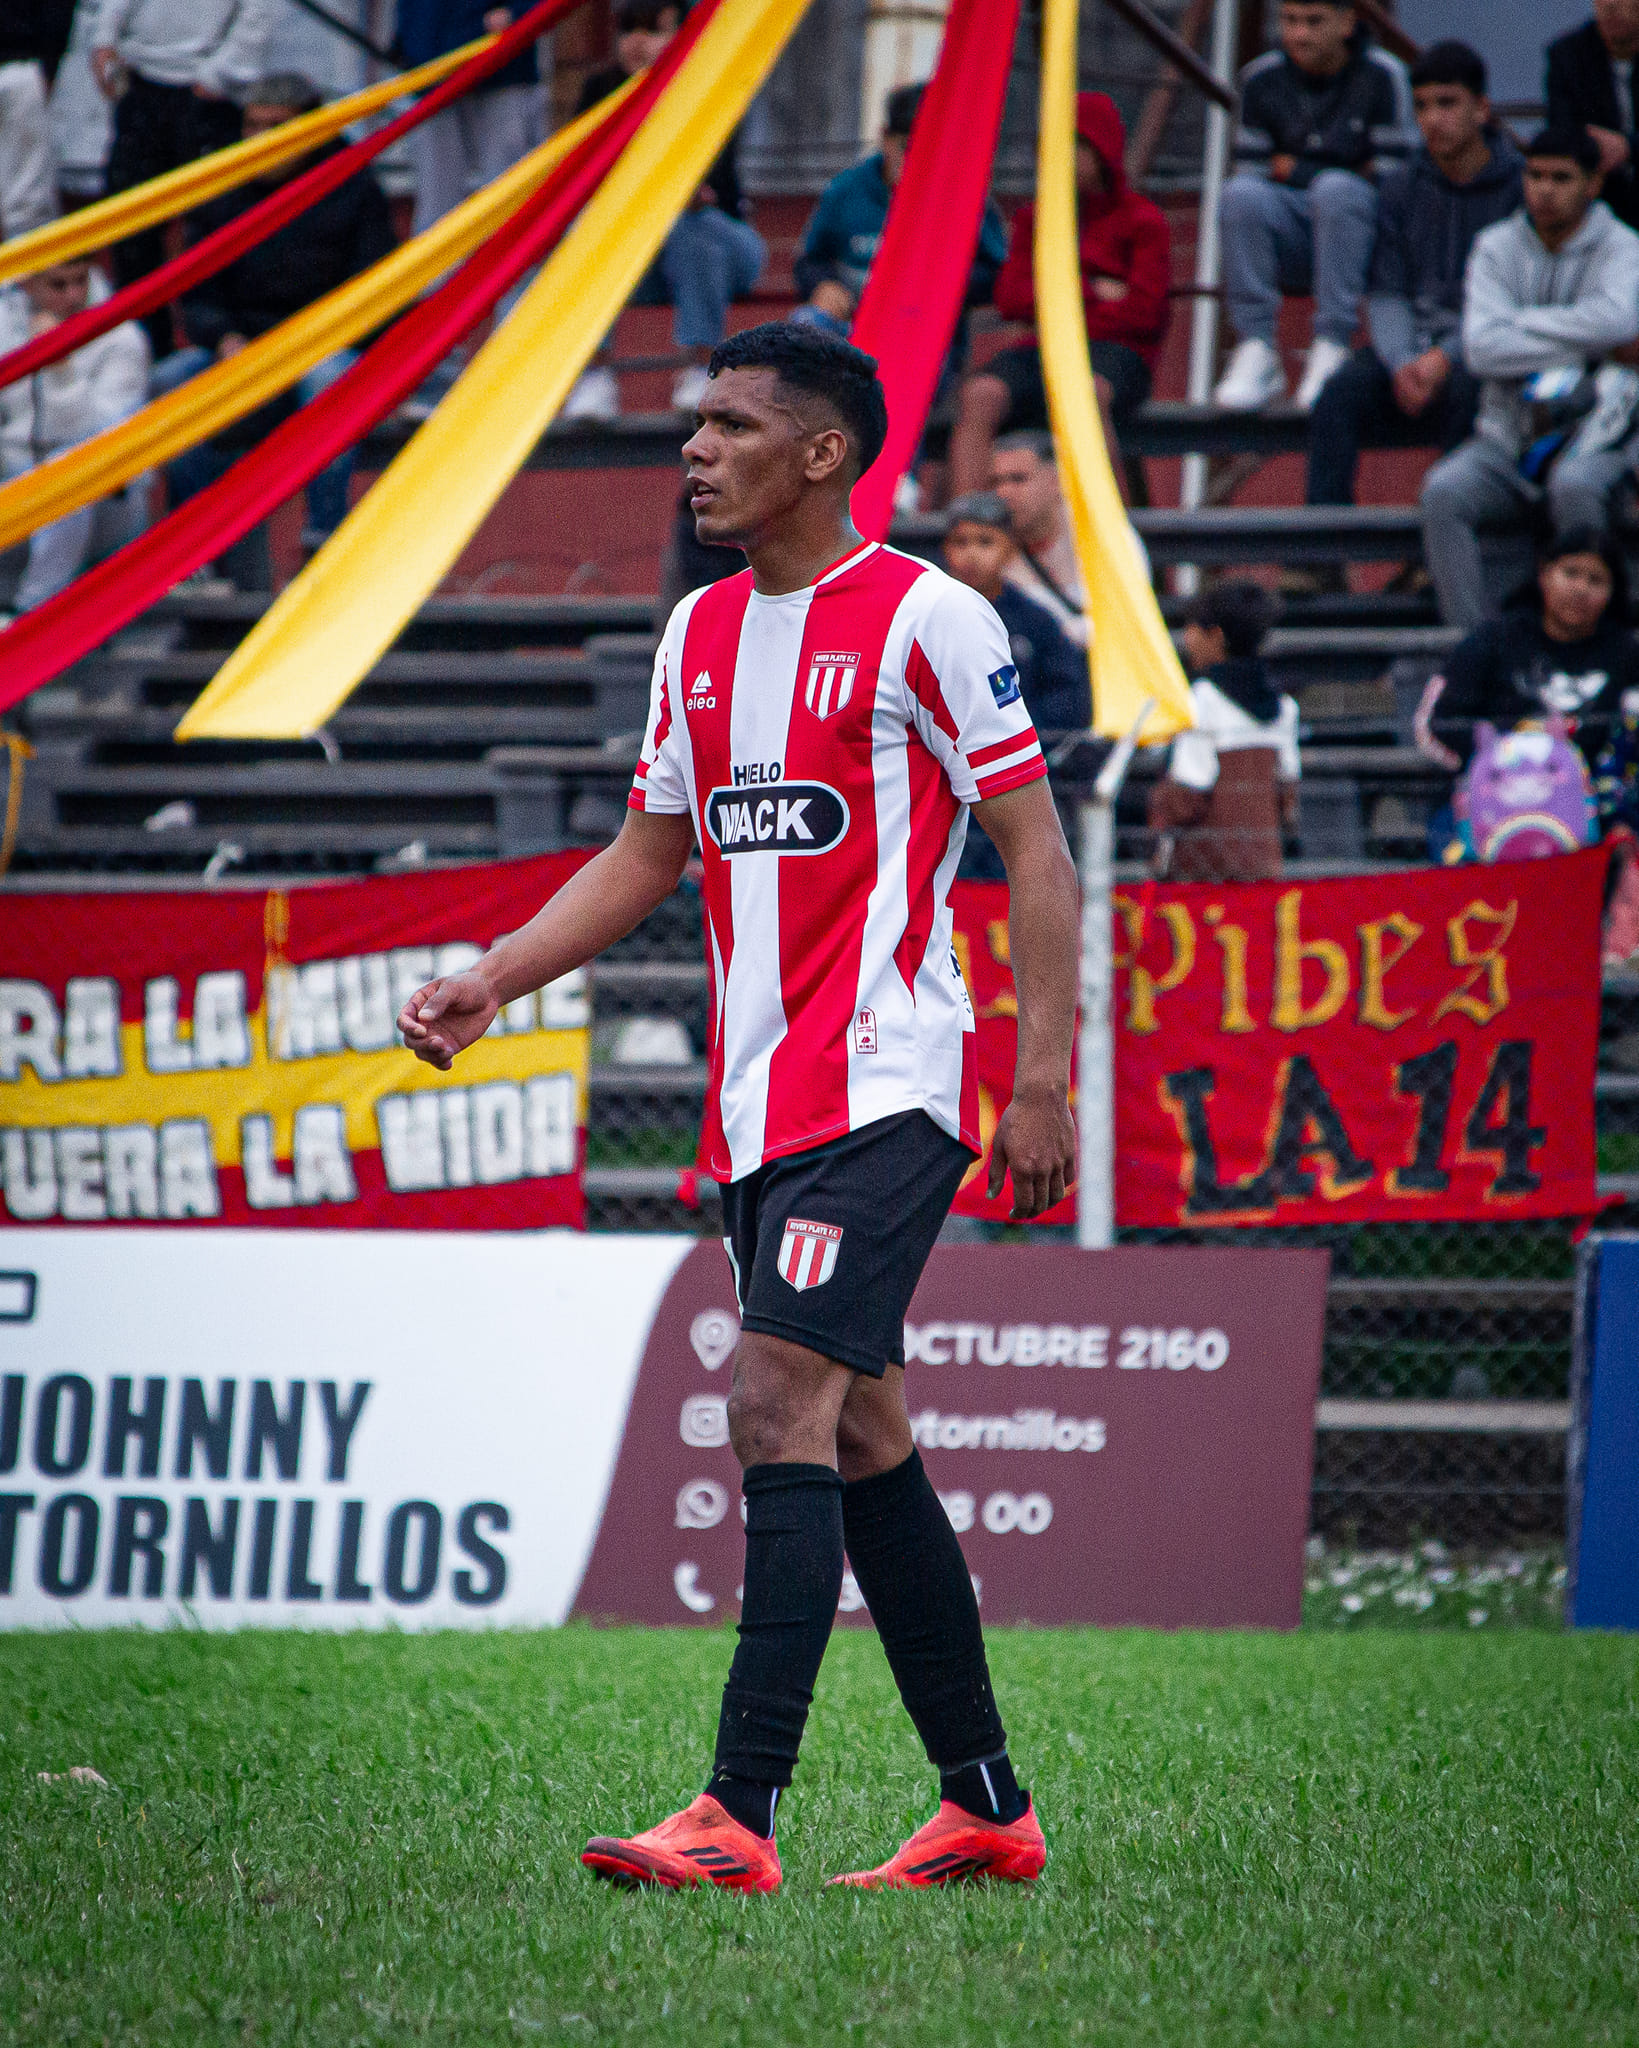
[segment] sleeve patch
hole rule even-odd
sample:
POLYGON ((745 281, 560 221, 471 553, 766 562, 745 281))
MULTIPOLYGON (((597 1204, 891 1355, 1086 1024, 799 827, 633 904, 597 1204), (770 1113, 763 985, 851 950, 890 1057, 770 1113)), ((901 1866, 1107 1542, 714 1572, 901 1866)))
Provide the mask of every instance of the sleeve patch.
POLYGON ((1018 669, 1012 664, 1007 664, 988 674, 987 680, 993 699, 999 708, 1019 701, 1022 695, 1018 669))

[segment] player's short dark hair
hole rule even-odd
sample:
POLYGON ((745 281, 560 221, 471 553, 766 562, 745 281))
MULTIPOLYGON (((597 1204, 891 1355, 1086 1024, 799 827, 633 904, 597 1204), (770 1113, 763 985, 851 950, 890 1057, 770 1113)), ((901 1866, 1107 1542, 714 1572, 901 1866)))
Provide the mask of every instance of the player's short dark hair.
POLYGON ((884 112, 884 132, 890 136, 909 137, 925 91, 923 82, 897 87, 887 96, 884 112))
POLYGON ((771 369, 785 388, 819 397, 831 407, 843 423, 861 476, 874 464, 885 442, 888 422, 885 398, 874 358, 841 339, 811 327, 774 320, 737 333, 715 347, 708 362, 709 378, 731 369, 771 369))
POLYGON ((1222 630, 1228 655, 1236 658, 1255 657, 1280 613, 1279 601, 1264 587, 1247 579, 1222 583, 1199 595, 1189 608, 1189 621, 1207 630, 1222 630))
POLYGON ((1413 88, 1441 85, 1462 87, 1480 98, 1486 95, 1488 83, 1487 67, 1482 56, 1470 46, 1458 40, 1448 39, 1431 44, 1410 68, 1410 82, 1413 88))
POLYGON ((995 491, 979 490, 957 496, 944 510, 944 529, 947 533, 960 523, 970 523, 994 528, 1011 535, 1013 528, 1012 515, 1004 499, 995 491))
POLYGON ((1550 122, 1537 132, 1526 145, 1524 153, 1527 160, 1554 159, 1569 159, 1587 174, 1599 170, 1601 160, 1598 146, 1584 125, 1571 122, 1550 122))
POLYGON ((237 96, 240 107, 273 107, 289 110, 295 117, 313 111, 324 104, 324 95, 316 84, 304 74, 296 71, 285 71, 265 75, 240 90, 237 96))
POLYGON ((993 444, 993 452, 1011 452, 1022 450, 1032 453, 1038 460, 1051 465, 1056 463, 1056 454, 1052 434, 1039 429, 1018 429, 1000 435, 993 444))
POLYGON ((663 15, 674 14, 679 27, 688 11, 687 0, 617 0, 613 12, 614 29, 618 35, 638 30, 659 31, 663 15))

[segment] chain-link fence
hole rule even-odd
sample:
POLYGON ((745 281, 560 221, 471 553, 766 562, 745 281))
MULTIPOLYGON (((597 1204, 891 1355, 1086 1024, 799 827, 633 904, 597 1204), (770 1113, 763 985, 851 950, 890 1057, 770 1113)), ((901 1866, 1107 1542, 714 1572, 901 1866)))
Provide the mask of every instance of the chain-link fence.
MULTIPOLYGON (((1564 1466, 1574 1273, 1573 1226, 1563 1221, 1296 1227, 1257 1230, 1258 1244, 1324 1245, 1332 1259, 1313 1490, 1313 1527, 1330 1540, 1376 1545, 1429 1537, 1469 1545, 1559 1537, 1564 1528, 1564 1466)), ((594 969, 594 1064, 590 1116, 588 1191, 592 1227, 717 1233, 720 1210, 714 1185, 703 1178, 694 1207, 687 1202, 704 1089, 706 1006, 698 892, 689 884, 594 969)), ((1607 978, 1602 1022, 1598 1118, 1600 1172, 1614 1222, 1632 1222, 1639 1189, 1639 973, 1607 978)), ((1245 1241, 1244 1231, 1122 1230, 1121 1242, 1205 1244, 1245 1241)))

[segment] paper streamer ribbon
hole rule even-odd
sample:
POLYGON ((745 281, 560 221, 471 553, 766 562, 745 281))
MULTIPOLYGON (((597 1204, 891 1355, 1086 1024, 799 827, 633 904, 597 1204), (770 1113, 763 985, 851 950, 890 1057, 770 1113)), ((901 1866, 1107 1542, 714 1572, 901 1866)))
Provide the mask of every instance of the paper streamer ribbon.
POLYGON ((440 289, 407 312, 343 377, 281 426, 223 477, 139 538, 5 630, 0 677, 0 711, 88 652, 268 515, 401 402, 527 268, 541 260, 575 219, 638 129, 719 0, 706 0, 611 120, 594 132, 440 289))
POLYGON ((391 122, 284 183, 238 217, 98 305, 89 306, 0 359, 0 387, 4 387, 65 356, 126 320, 136 319, 179 296, 222 269, 350 179, 412 129, 437 114, 514 56, 513 41, 532 23, 522 41, 531 41, 584 0, 544 0, 522 22, 475 53, 461 68, 391 122))
POLYGON ((179 726, 178 736, 304 736, 323 724, 380 657, 454 562, 556 413, 802 17, 807 0, 723 0, 626 152, 548 264, 425 426, 327 544, 262 617, 179 726))
POLYGON ((483 38, 397 76, 330 103, 262 135, 238 142, 0 244, 0 284, 104 247, 201 204, 330 139, 344 127, 408 94, 433 85, 486 49, 494 39, 483 38))
POLYGON ((945 28, 938 65, 920 105, 907 155, 849 339, 876 358, 887 401, 888 433, 883 452, 852 492, 852 516, 861 533, 879 540, 888 533, 897 479, 911 467, 965 299, 967 282, 979 238, 1017 28, 1019 0, 955 0, 945 28))
POLYGON ((0 487, 0 550, 40 527, 99 500, 269 402, 314 366, 394 315, 474 250, 592 134, 611 118, 634 88, 628 84, 414 238, 342 286, 129 418, 0 487))
POLYGON ((1140 737, 1148 745, 1193 724, 1189 689, 1141 559, 1109 461, 1095 395, 1081 294, 1074 166, 1077 0, 1045 0, 1034 253, 1038 338, 1059 472, 1078 559, 1088 592, 1094 732, 1116 738, 1129 731, 1148 697, 1156 701, 1140 737))

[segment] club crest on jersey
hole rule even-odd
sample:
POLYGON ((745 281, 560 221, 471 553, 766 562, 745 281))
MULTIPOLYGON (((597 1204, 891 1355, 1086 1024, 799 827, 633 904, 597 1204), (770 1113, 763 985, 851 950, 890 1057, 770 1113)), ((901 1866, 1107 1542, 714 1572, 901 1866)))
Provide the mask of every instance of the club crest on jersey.
POLYGON ((812 658, 805 685, 804 700, 808 711, 822 720, 842 711, 850 701, 861 657, 858 653, 818 652, 812 658))
POLYGON ((839 791, 819 782, 775 782, 764 792, 753 786, 721 786, 710 791, 703 807, 706 830, 724 857, 753 853, 808 855, 824 853, 844 839, 849 823, 849 807, 839 791))
POLYGON ((777 1263, 779 1273, 797 1292, 825 1284, 834 1272, 843 1235, 843 1227, 792 1217, 787 1220, 777 1263))

